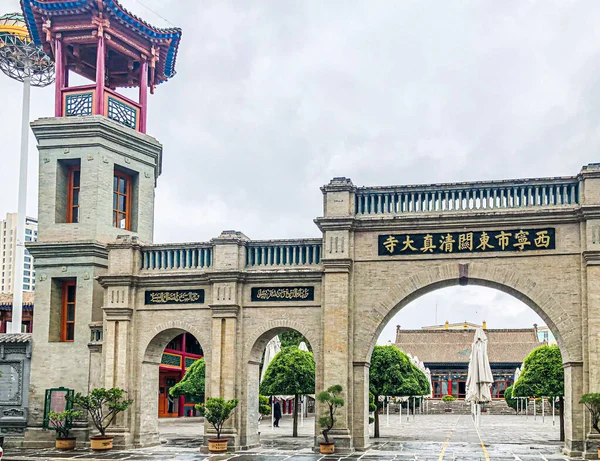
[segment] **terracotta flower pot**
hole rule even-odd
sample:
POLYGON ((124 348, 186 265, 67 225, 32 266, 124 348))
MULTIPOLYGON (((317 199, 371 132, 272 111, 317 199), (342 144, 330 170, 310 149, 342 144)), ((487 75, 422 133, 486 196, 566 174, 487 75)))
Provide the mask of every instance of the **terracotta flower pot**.
POLYGON ((208 443, 209 443, 208 447, 210 452, 213 453, 224 453, 227 451, 227 447, 228 439, 226 438, 223 438, 219 439, 208 439, 208 443))
POLYGON ((333 454, 334 452, 334 442, 330 442, 328 443, 324 442, 320 442, 320 453, 323 454, 333 454))
POLYGON ((90 448, 94 451, 104 451, 109 450, 113 448, 113 442, 114 436, 90 436, 90 448))
POLYGON ((61 450, 73 450, 76 446, 76 438, 72 437, 73 438, 57 438, 55 442, 55 445, 56 449, 61 450))

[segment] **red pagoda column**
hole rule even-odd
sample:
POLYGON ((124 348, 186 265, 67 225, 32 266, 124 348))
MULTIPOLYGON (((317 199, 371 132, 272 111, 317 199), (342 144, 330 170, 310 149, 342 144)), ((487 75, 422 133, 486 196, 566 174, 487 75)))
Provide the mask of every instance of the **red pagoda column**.
POLYGON ((99 115, 104 115, 104 91, 105 69, 105 43, 103 34, 101 30, 99 30, 98 37, 98 41, 96 61, 96 78, 95 105, 93 113, 99 115))
POLYGON ((144 57, 141 62, 139 81, 140 79, 139 94, 139 103, 141 107, 140 114, 139 131, 146 134, 147 108, 148 86, 148 60, 144 57))
POLYGON ((56 34, 54 41, 55 67, 56 76, 55 83, 55 116, 60 118, 63 114, 62 107, 62 90, 65 85, 65 60, 63 54, 63 49, 62 38, 60 34, 56 34))

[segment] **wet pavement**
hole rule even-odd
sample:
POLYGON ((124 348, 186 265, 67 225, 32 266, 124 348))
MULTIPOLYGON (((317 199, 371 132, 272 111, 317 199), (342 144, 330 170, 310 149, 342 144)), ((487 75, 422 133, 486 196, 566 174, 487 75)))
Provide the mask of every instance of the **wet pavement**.
POLYGON ((569 459, 561 455, 562 445, 559 441, 558 419, 554 426, 550 417, 543 422, 540 417, 534 421, 533 417, 490 415, 483 416, 479 430, 474 425, 470 416, 448 415, 419 415, 406 421, 406 416, 390 415, 389 422, 384 414, 381 419, 381 438, 371 440, 372 446, 365 452, 324 456, 313 452, 314 418, 309 418, 299 428, 299 437, 291 438, 291 420, 286 418, 281 421, 279 428, 270 428, 270 420, 262 422, 260 427, 262 447, 256 449, 221 455, 206 455, 199 452, 203 430, 201 421, 191 419, 160 420, 161 446, 97 454, 86 449, 79 449, 72 452, 59 452, 55 450, 33 450, 11 449, 6 452, 3 461, 55 461, 67 459, 82 461, 97 461, 111 459, 133 461, 185 461, 210 459, 210 461, 338 461, 465 460, 481 460, 516 461, 543 460, 552 461, 569 459))

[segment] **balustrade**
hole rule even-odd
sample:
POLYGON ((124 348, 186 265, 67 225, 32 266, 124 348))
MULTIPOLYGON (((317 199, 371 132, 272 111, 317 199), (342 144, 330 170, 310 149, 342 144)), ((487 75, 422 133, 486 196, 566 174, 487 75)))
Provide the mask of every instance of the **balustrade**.
MULTIPOLYGON (((141 105, 109 89, 104 89, 105 104, 103 106, 105 112, 101 114, 118 123, 138 131, 140 131, 140 119, 141 105)), ((94 101, 96 97, 96 85, 85 85, 83 86, 64 88, 62 90, 62 117, 85 116, 94 115, 94 101)))
POLYGON ((505 182, 471 183, 423 186, 400 186, 388 188, 360 188, 356 189, 355 210, 356 215, 429 213, 478 210, 491 210, 539 207, 549 207, 579 204, 579 183, 575 177, 553 179, 505 182))
POLYGON ((169 270, 204 269, 209 268, 212 264, 212 247, 208 246, 183 246, 178 248, 161 246, 157 247, 146 247, 142 249, 142 270, 169 270))
POLYGON ((250 242, 246 248, 246 267, 299 266, 320 264, 322 249, 322 242, 319 238, 309 240, 291 241, 250 242))

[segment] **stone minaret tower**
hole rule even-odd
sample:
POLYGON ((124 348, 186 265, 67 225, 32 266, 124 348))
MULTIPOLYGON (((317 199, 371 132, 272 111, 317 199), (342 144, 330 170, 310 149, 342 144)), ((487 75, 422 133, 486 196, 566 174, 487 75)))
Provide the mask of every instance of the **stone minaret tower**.
POLYGON ((54 57, 56 67, 55 116, 34 121, 32 128, 38 142, 39 158, 39 242, 27 246, 37 265, 29 422, 26 444, 39 446, 51 443, 53 433, 41 431, 45 390, 62 386, 80 392, 87 392, 90 388, 107 385, 102 363, 103 344, 131 329, 131 312, 127 309, 117 309, 105 300, 104 290, 96 279, 106 273, 109 262, 107 245, 119 239, 149 243, 153 240, 154 191, 161 168, 162 145, 146 133, 147 92, 174 75, 175 58, 181 33, 179 29, 157 29, 132 16, 116 2, 89 2, 86 8, 70 8, 66 2, 58 8, 56 2, 24 0, 22 4, 32 39, 54 57), (139 100, 133 101, 116 92, 116 87, 139 87, 139 100), (69 72, 88 78, 92 83, 82 86, 69 86, 69 72))

